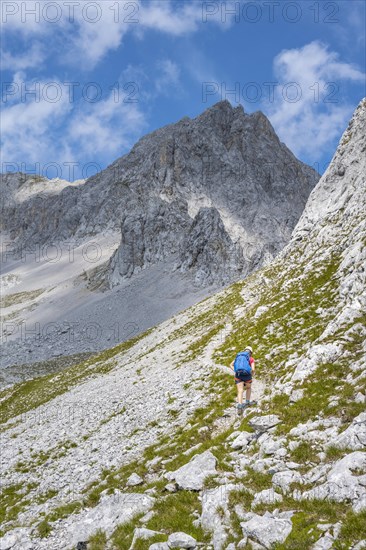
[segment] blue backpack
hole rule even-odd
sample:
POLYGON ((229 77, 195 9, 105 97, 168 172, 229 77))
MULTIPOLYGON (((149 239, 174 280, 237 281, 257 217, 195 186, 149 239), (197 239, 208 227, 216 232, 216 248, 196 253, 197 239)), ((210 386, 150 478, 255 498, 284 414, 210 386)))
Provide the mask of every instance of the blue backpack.
POLYGON ((249 374, 251 373, 250 357, 250 353, 249 351, 245 351, 243 352, 239 352, 236 357, 234 363, 234 372, 243 371, 249 374))

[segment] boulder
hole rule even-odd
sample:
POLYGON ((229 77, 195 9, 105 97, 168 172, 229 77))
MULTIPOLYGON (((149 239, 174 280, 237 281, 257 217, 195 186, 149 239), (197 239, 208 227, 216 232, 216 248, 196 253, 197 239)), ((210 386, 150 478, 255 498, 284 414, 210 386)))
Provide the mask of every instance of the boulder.
POLYGON ((203 453, 195 456, 186 464, 174 472, 166 472, 165 477, 170 481, 175 480, 180 489, 199 491, 203 488, 204 481, 207 476, 217 473, 216 468, 217 459, 210 451, 206 451, 203 453))
POLYGON ((136 473, 132 473, 128 479, 126 483, 127 486, 131 486, 131 487, 140 485, 143 483, 143 479, 137 474, 136 473))
POLYGON ((342 449, 349 448, 353 450, 361 450, 366 448, 366 412, 362 412, 362 413, 358 415, 347 429, 336 437, 329 441, 326 447, 334 446, 342 449))
POLYGON ((342 347, 337 344, 330 343, 328 344, 318 344, 311 347, 307 354, 307 356, 300 360, 291 379, 292 382, 304 381, 311 374, 321 365, 328 362, 334 362, 342 353, 342 347))
POLYGON ((289 517, 281 515, 275 516, 267 511, 263 516, 255 514, 248 520, 241 523, 243 534, 251 540, 260 544, 266 549, 270 549, 277 543, 283 543, 291 532, 292 528, 292 523, 289 517))
POLYGON ((312 547, 312 550, 330 550, 333 548, 334 542, 334 537, 333 537, 328 533, 327 533, 319 539, 318 540, 312 547))
POLYGON ((290 395, 290 403, 293 403, 298 401, 302 399, 304 394, 304 390, 302 389, 296 389, 295 391, 294 389, 290 395))
POLYGON ((131 550, 135 547, 137 540, 147 540, 161 534, 160 532, 155 531, 145 528, 136 528, 134 531, 133 539, 131 544, 130 549, 131 550))
POLYGON ((257 318, 258 318, 264 314, 269 310, 269 307, 264 305, 263 306, 259 306, 256 311, 254 317, 257 318))
POLYGON ((24 528, 17 528, 6 534, 0 538, 0 546, 1 550, 15 550, 19 549, 30 550, 34 547, 34 545, 30 537, 30 529, 24 528))
POLYGON ((295 470, 285 470, 275 473, 272 478, 272 482, 274 486, 280 488, 283 492, 287 493, 289 490, 292 483, 303 483, 303 478, 300 473, 295 470))
MULTIPOLYGON (((258 439, 259 447, 260 445, 261 454, 268 455, 272 455, 279 451, 283 446, 286 440, 283 438, 275 439, 269 433, 265 433, 258 439)), ((287 454, 286 448, 284 454, 287 454)))
POLYGON ((263 416, 258 416, 254 417, 249 420, 249 425, 254 429, 257 431, 262 432, 266 431, 275 426, 281 422, 277 415, 267 415, 263 416))
POLYGON ((195 548, 197 545, 197 541, 191 536, 183 532, 175 532, 177 533, 172 533, 168 538, 168 546, 171 548, 181 548, 188 549, 195 548))
POLYGON ((237 436, 231 444, 231 448, 236 449, 241 449, 247 447, 250 442, 255 437, 254 434, 249 432, 243 431, 237 436))
POLYGON ((224 547, 227 537, 226 530, 224 524, 224 519, 221 514, 217 513, 219 508, 224 511, 225 516, 229 516, 228 508, 229 496, 231 491, 241 488, 241 485, 237 485, 230 483, 211 489, 207 489, 203 491, 202 498, 202 503, 201 526, 204 531, 214 533, 212 538, 213 542, 214 550, 220 550, 224 547))
POLYGON ((69 544, 74 546, 81 540, 87 540, 99 529, 106 532, 107 536, 111 535, 117 525, 123 524, 128 522, 134 517, 146 512, 151 509, 154 503, 155 499, 144 494, 134 493, 122 493, 118 491, 111 495, 103 495, 99 503, 94 507, 90 509, 86 509, 75 515, 73 523, 69 526, 69 530, 68 534, 69 544))
POLYGON ((352 501, 352 506, 354 511, 359 512, 366 508, 366 453, 356 451, 346 456, 335 463, 327 475, 326 481, 310 490, 306 491, 302 494, 302 498, 313 499, 327 499, 339 502, 346 501, 352 501))

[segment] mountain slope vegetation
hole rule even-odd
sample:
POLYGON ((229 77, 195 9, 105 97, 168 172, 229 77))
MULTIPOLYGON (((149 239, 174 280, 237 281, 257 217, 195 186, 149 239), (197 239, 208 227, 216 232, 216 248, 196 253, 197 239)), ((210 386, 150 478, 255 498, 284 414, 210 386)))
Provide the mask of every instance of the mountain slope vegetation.
POLYGON ((243 548, 287 550, 360 549, 366 545, 366 423, 365 400, 366 372, 366 137, 366 99, 357 108, 327 171, 313 191, 290 242, 274 262, 126 344, 103 353, 67 370, 2 391, 0 405, 4 419, 2 437, 5 447, 2 476, 4 491, 2 548, 72 548, 84 541, 88 548, 148 549, 163 550, 172 547, 178 532, 187 548, 201 543, 204 548, 243 548), (238 350, 251 343, 258 366, 252 389, 259 398, 258 405, 245 411, 243 418, 236 418, 233 380, 227 367, 238 350))

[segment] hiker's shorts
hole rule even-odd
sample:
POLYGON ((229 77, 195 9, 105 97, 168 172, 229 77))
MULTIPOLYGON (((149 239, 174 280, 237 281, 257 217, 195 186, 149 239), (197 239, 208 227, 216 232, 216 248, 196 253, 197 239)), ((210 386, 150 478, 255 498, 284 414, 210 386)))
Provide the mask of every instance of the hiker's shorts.
POLYGON ((241 382, 243 382, 248 385, 252 383, 252 374, 245 371, 237 371, 235 374, 235 384, 237 384, 241 382))

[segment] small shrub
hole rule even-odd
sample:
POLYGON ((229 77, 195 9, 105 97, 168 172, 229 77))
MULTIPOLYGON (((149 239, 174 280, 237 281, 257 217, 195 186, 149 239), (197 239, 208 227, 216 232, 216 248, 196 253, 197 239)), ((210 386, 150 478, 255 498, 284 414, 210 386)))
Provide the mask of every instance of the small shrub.
POLYGON ((41 538, 45 538, 49 535, 52 530, 51 526, 50 525, 47 520, 43 520, 38 526, 37 528, 39 535, 41 538))
POLYGON ((316 462, 318 458, 315 451, 312 446, 308 441, 301 441, 299 445, 293 450, 291 454, 292 458, 295 462, 301 463, 310 462, 316 462))
POLYGON ((98 529, 95 534, 91 537, 89 538, 88 545, 88 550, 103 550, 105 547, 107 540, 106 534, 100 529, 98 529))

